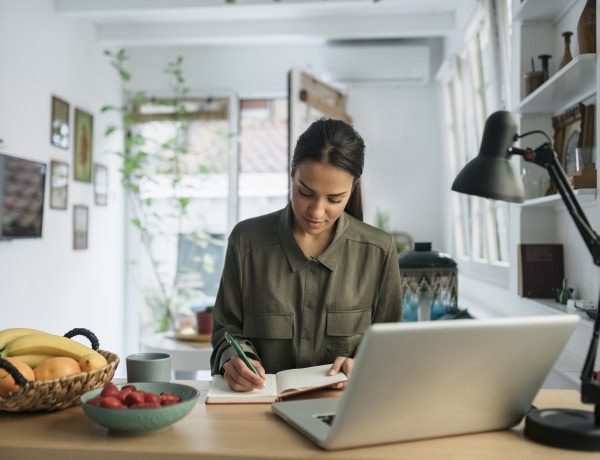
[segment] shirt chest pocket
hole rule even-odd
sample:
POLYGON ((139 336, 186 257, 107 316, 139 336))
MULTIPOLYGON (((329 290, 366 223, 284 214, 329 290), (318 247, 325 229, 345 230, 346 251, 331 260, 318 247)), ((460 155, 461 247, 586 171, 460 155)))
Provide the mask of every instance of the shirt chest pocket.
POLYGON ((371 324, 371 310, 365 309, 366 310, 342 311, 327 312, 327 335, 333 337, 350 337, 355 335, 364 333, 365 329, 371 324))
POLYGON ((269 314, 257 314, 247 315, 244 317, 243 332, 243 336, 250 338, 275 339, 292 339, 293 319, 292 314, 269 314))
POLYGON ((332 362, 337 356, 353 357, 366 329, 371 323, 371 310, 356 310, 352 311, 342 311, 328 312, 327 317, 325 348, 325 362, 332 362))

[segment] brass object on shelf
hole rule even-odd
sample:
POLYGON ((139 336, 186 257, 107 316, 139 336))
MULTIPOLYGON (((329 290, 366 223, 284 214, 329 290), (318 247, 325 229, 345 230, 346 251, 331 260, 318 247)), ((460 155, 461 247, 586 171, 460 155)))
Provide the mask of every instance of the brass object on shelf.
POLYGON ((572 32, 568 31, 562 33, 562 35, 564 39, 564 53, 561 61, 559 67, 559 69, 561 69, 573 59, 570 48, 571 38, 573 34, 572 32))
POLYGON ((543 81, 543 72, 539 71, 531 71, 524 74, 525 82, 525 94, 526 96, 530 94, 534 91, 540 86, 542 85, 543 81))
POLYGON ((596 53, 596 0, 587 0, 578 21, 577 28, 579 48, 580 54, 596 53))
POLYGON ((549 78, 549 60, 552 56, 548 54, 543 54, 538 56, 538 57, 542 62, 542 72, 543 76, 542 78, 543 82, 547 81, 549 78))

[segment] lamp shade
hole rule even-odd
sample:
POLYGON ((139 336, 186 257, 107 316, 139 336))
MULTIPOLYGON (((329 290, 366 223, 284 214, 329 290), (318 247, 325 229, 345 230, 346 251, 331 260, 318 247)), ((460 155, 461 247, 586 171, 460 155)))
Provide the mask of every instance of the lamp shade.
POLYGON ((480 150, 478 156, 466 164, 456 177, 452 185, 452 190, 462 193, 511 202, 522 202, 524 198, 524 188, 521 178, 514 168, 510 161, 510 149, 514 141, 517 130, 517 125, 516 121, 510 112, 498 111, 489 116, 485 125, 480 150))

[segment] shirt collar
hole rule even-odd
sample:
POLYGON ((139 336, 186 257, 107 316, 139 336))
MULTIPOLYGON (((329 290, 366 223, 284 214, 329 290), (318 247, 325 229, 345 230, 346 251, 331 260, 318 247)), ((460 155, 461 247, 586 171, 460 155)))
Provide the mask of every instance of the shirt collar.
POLYGON ((293 211, 290 202, 280 215, 279 228, 279 233, 284 251, 291 269, 294 271, 298 271, 313 260, 317 261, 330 270, 333 271, 342 254, 342 250, 346 241, 346 236, 350 220, 345 212, 338 218, 336 229, 336 233, 332 242, 322 254, 316 258, 307 257, 302 251, 295 239, 293 235, 293 211))

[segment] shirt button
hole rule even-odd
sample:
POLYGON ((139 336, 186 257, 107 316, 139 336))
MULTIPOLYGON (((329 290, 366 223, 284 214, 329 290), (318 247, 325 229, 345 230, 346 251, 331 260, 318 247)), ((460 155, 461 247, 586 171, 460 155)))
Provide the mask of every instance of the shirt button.
POLYGON ((309 270, 311 274, 312 273, 314 274, 316 272, 316 268, 315 267, 311 267, 309 270))

